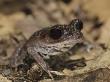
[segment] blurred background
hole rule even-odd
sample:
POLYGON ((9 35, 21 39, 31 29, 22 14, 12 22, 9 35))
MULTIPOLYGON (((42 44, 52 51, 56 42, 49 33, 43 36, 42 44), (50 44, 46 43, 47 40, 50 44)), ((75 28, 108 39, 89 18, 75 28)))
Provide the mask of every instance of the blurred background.
MULTIPOLYGON (((109 4, 110 2, 109 0, 72 0, 0 0, 0 38, 4 38, 10 35, 14 35, 19 32, 22 32, 25 37, 28 38, 32 33, 41 28, 44 28, 52 25, 59 24, 64 24, 68 23, 72 20, 76 18, 83 20, 84 26, 84 32, 85 36, 87 36, 93 36, 88 39, 92 41, 93 39, 98 40, 99 38, 100 32, 99 34, 99 29, 105 29, 109 30, 109 26, 110 8, 109 10, 110 6, 109 4), (90 33, 87 35, 86 34, 86 33, 90 33), (96 29, 97 32, 95 32, 96 29), (93 32, 94 31, 94 34, 93 32)), ((107 35, 107 40, 109 35, 107 35)), ((104 30, 102 31, 106 32, 104 30)))
POLYGON ((27 39, 36 31, 40 29, 45 28, 52 25, 59 24, 67 24, 72 20, 76 18, 78 18, 82 20, 84 24, 84 28, 82 31, 86 40, 91 41, 89 42, 95 43, 101 45, 104 49, 105 47, 109 48, 110 46, 110 0, 0 0, 0 65, 4 65, 8 64, 8 60, 6 60, 12 56, 12 53, 17 45, 21 42, 27 39), (5 63, 4 61, 5 59, 5 63))

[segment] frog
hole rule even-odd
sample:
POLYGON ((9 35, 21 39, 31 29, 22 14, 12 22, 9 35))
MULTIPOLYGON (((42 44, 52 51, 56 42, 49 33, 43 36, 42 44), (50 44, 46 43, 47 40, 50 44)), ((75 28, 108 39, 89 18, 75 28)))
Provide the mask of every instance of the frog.
POLYGON ((18 67, 19 65, 24 64, 24 59, 25 61, 26 57, 33 58, 38 65, 53 79, 53 78, 49 65, 45 60, 46 59, 50 59, 50 55, 51 56, 55 57, 53 56, 59 55, 63 53, 68 52, 72 48, 78 43, 82 43, 84 41, 84 37, 82 32, 81 31, 83 28, 83 22, 79 19, 75 19, 73 20, 68 24, 59 24, 51 26, 50 26, 46 28, 41 29, 32 34, 32 36, 22 45, 15 50, 13 57, 10 62, 10 66, 14 68, 18 67))

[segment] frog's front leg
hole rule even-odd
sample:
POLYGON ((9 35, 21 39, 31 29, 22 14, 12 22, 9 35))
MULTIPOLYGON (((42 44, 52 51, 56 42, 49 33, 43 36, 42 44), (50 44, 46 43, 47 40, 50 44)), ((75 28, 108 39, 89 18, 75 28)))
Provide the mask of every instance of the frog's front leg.
POLYGON ((54 79, 50 71, 49 67, 46 62, 45 62, 43 58, 40 54, 40 52, 39 54, 36 50, 36 48, 30 47, 28 49, 27 47, 28 54, 32 56, 38 64, 40 66, 41 66, 42 69, 47 72, 52 79, 54 79))

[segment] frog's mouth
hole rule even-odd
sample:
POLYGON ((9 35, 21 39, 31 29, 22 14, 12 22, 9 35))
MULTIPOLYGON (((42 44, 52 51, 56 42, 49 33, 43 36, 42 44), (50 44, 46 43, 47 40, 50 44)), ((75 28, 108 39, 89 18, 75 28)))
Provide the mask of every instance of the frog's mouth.
POLYGON ((48 55, 57 55, 68 51, 78 43, 82 43, 83 42, 83 38, 82 38, 75 40, 71 39, 67 41, 63 41, 63 42, 50 45, 47 46, 50 47, 52 48, 48 48, 48 55))

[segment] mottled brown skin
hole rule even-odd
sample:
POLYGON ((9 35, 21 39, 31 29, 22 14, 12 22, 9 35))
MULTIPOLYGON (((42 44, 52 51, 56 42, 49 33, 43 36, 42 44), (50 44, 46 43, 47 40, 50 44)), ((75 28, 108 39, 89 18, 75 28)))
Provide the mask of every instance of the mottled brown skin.
POLYGON ((20 64, 24 64, 24 63, 23 59, 24 60, 26 56, 33 57, 33 58, 40 67, 41 65, 41 68, 49 74, 51 78, 53 78, 51 74, 48 66, 44 60, 45 59, 49 59, 49 56, 54 55, 58 55, 68 51, 72 48, 75 44, 83 42, 83 33, 82 35, 81 30, 83 26, 83 25, 81 21, 77 19, 74 19, 70 24, 66 25, 56 25, 46 28, 40 30, 34 33, 26 43, 16 50, 15 54, 12 60, 11 61, 11 65, 12 67, 16 67, 20 65, 20 64))

